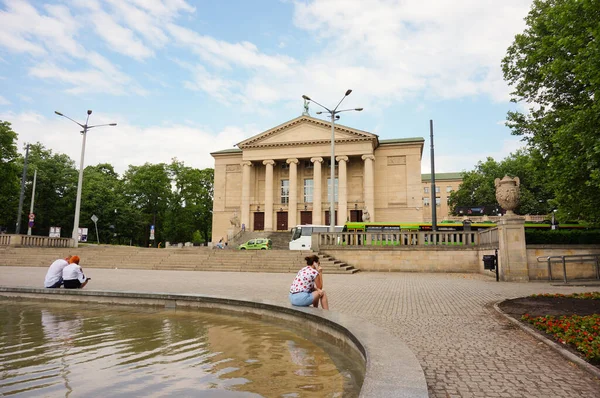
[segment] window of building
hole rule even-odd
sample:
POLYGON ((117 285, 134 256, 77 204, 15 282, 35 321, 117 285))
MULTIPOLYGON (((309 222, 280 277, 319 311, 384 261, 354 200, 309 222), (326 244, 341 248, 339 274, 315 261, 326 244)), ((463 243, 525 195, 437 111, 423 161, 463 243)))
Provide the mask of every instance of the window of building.
POLYGON ((441 200, 438 196, 438 198, 436 198, 436 206, 441 206, 441 200))
POLYGON ((289 164, 285 162, 284 162, 282 163, 281 164, 281 169, 284 170, 289 170, 289 164))
POLYGON ((424 197, 423 200, 423 205, 426 206, 430 206, 430 198, 428 197, 424 197))
POLYGON ((313 169, 314 165, 313 164, 310 160, 304 160, 304 168, 307 169, 313 169))
POLYGON ((289 180, 281 180, 281 203, 284 204, 288 204, 289 202, 289 180))
MULTIPOLYGON (((330 168, 331 163, 331 159, 327 160, 325 162, 326 167, 329 168, 330 168)), ((338 161, 336 159, 335 163, 335 167, 339 166, 338 165, 338 161)))
POLYGON ((435 192, 438 193, 440 193, 440 187, 438 186, 435 187, 435 192))
POLYGON ((452 186, 447 186, 446 188, 446 192, 449 193, 453 191, 453 190, 452 186))
POLYGON ((429 193, 429 187, 424 187, 424 193, 427 194, 429 193))
MULTIPOLYGON (((338 178, 335 178, 334 181, 334 201, 337 201, 338 199, 338 178)), ((329 178, 327 179, 328 191, 328 200, 331 200, 331 179, 329 178)))
POLYGON ((313 179, 305 179, 304 182, 304 203, 312 203, 313 201, 313 179))

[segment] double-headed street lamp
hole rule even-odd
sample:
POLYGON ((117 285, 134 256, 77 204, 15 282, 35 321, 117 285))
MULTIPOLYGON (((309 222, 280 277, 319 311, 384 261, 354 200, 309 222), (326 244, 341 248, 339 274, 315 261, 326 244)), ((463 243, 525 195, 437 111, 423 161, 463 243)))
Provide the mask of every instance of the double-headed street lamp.
POLYGON ((325 112, 320 111, 316 114, 328 113, 330 115, 331 123, 331 145, 330 182, 331 186, 330 191, 330 232, 335 232, 335 184, 334 186, 335 178, 335 132, 334 128, 335 120, 339 118, 338 114, 342 112, 351 111, 362 111, 364 108, 355 108, 351 109, 337 110, 344 99, 351 94, 352 90, 348 89, 344 96, 333 110, 331 110, 305 95, 301 97, 307 101, 311 101, 323 108, 325 112))
POLYGON ((80 212, 80 208, 82 189, 82 184, 84 164, 84 159, 86 139, 86 134, 89 129, 97 127, 108 126, 115 126, 118 124, 114 123, 88 126, 89 117, 92 113, 92 110, 87 110, 87 116, 86 123, 82 124, 59 112, 55 111, 57 115, 67 118, 84 129, 81 132, 83 136, 82 144, 81 157, 78 181, 76 203, 72 238, 74 241, 74 247, 78 247, 78 235, 80 212))

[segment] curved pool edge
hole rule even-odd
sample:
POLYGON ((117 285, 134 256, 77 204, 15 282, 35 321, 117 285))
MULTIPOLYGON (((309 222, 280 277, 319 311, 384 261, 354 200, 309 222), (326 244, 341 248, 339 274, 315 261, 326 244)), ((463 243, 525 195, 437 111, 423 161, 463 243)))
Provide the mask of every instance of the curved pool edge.
POLYGON ((24 299, 47 299, 59 301, 82 302, 91 302, 107 304, 164 306, 168 308, 182 307, 187 308, 200 307, 273 317, 298 323, 307 322, 314 329, 328 334, 358 351, 365 361, 365 374, 359 397, 380 397, 421 398, 428 397, 428 391, 424 373, 416 357, 403 341, 377 326, 355 317, 331 311, 325 311, 313 308, 304 308, 280 305, 265 301, 254 301, 202 295, 82 290, 46 289, 0 286, 0 297, 24 299))

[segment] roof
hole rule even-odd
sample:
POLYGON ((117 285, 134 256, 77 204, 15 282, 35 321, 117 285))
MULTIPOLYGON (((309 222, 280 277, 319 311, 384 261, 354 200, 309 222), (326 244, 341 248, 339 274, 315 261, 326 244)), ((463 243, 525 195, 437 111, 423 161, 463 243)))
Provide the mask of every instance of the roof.
POLYGON ((242 150, 238 148, 230 148, 232 149, 228 149, 217 151, 210 153, 211 155, 220 154, 224 154, 241 153, 242 151, 242 150))
MULTIPOLYGON (((462 180, 464 172, 451 172, 449 173, 436 173, 435 176, 436 181, 451 180, 462 180)), ((431 181, 431 174, 422 174, 422 181, 431 181)))
POLYGON ((426 140, 422 137, 411 137, 407 138, 387 139, 384 140, 380 139, 379 141, 380 145, 391 144, 401 143, 414 142, 423 142, 426 140))

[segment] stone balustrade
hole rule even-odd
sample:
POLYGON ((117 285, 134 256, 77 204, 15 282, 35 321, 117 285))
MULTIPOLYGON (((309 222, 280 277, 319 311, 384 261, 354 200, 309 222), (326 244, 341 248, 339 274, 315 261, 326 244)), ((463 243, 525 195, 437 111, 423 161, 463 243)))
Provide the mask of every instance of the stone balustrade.
POLYGON ((36 236, 12 234, 2 234, 0 237, 0 246, 14 246, 37 247, 48 247, 65 248, 73 246, 73 240, 70 238, 54 238, 43 236, 36 236))
POLYGON ((479 232, 471 231, 439 231, 435 232, 427 231, 407 231, 405 232, 379 232, 373 233, 341 232, 313 234, 313 238, 312 247, 321 249, 332 246, 410 246, 443 245, 477 246, 480 244, 479 237, 479 232))

